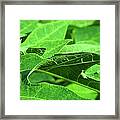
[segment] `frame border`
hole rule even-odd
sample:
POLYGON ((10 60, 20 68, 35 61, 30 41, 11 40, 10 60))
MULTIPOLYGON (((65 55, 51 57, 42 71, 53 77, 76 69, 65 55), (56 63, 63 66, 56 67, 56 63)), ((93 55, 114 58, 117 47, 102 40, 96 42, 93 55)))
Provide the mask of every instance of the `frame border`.
POLYGON ((92 0, 81 0, 75 1, 71 0, 61 1, 54 0, 50 1, 51 0, 47 0, 43 1, 2 1, 1 4, 1 39, 0 43, 1 49, 0 58, 1 56, 0 73, 0 79, 1 77, 0 84, 1 87, 0 92, 0 119, 114 119, 119 120, 120 116, 119 93, 119 79, 120 81, 119 70, 120 65, 119 63, 120 57, 119 52, 120 50, 119 45, 119 41, 120 35, 119 37, 120 32, 119 30, 120 26, 119 22, 120 18, 120 1, 118 0, 104 0, 98 1, 92 0), (5 115, 5 5, 115 5, 115 115, 5 115))

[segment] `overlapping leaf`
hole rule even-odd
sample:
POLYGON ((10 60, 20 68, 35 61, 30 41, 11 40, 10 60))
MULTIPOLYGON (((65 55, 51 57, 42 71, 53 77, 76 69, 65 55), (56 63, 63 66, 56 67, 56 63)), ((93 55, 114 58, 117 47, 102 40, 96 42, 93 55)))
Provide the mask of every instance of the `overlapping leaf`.
MULTIPOLYGON (((52 56, 61 50, 69 41, 68 39, 68 41, 64 41, 56 42, 55 43, 51 45, 51 44, 46 44, 48 43, 42 45, 47 47, 45 48, 48 48, 43 54, 41 57, 38 55, 34 53, 24 54, 26 55, 21 55, 20 68, 21 71, 29 70, 33 69, 36 65, 40 65, 44 63, 46 63, 47 59, 48 58, 52 56), (54 46, 53 48, 51 47, 54 46), (50 45, 50 47, 48 46, 50 45)), ((44 44, 46 42, 45 40, 44 44)))
POLYGON ((100 46, 99 45, 87 44, 74 44, 70 45, 65 45, 64 48, 59 52, 62 54, 67 53, 65 54, 69 53, 67 54, 72 53, 76 53, 85 52, 89 52, 97 54, 101 54, 99 53, 100 49, 100 46))
POLYGON ((21 21, 21 28, 20 33, 24 40, 21 42, 20 49, 22 54, 20 56, 21 84, 20 92, 21 96, 21 99, 26 100, 73 100, 100 99, 100 92, 99 94, 100 86, 100 45, 99 47, 100 41, 100 31, 99 22, 101 21, 89 20, 49 20, 43 21, 37 20, 39 21, 29 21, 25 23, 27 21, 21 21), (30 34, 26 33, 32 32, 30 34), (25 36, 27 34, 27 37, 23 37, 25 36))
POLYGON ((100 42, 100 27, 98 26, 89 26, 87 27, 76 29, 73 31, 73 38, 74 38, 76 43, 87 44, 91 44, 95 45, 98 44, 99 46, 100 42))
POLYGON ((27 48, 32 47, 37 47, 37 45, 38 45, 42 42, 46 40, 63 40, 65 38, 65 34, 67 30, 67 24, 65 22, 57 21, 59 22, 44 24, 46 25, 41 25, 35 29, 33 31, 21 45, 21 51, 26 51, 27 48))
POLYGON ((89 78, 93 79, 97 81, 100 81, 100 65, 96 64, 92 66, 85 71, 85 75, 89 78))
POLYGON ((36 86, 28 86, 23 84, 22 86, 21 84, 21 89, 20 98, 23 100, 80 100, 84 98, 81 98, 81 97, 77 95, 73 92, 62 86, 54 85, 53 84, 45 83, 43 82, 36 86))
POLYGON ((92 100, 96 99, 96 98, 98 94, 96 91, 89 89, 80 85, 74 84, 73 83, 65 87, 67 88, 75 93, 79 96, 86 99, 91 99, 92 100))
POLYGON ((33 84, 43 82, 48 82, 51 83, 49 82, 54 83, 55 81, 54 77, 53 77, 50 75, 49 74, 37 71, 35 71, 30 75, 29 80, 29 81, 32 85, 33 82, 33 84))
POLYGON ((20 23, 20 35, 21 37, 27 35, 25 34, 29 33, 37 27, 38 21, 36 20, 21 20, 20 23))
POLYGON ((86 27, 92 25, 95 21, 96 20, 71 20, 69 24, 72 25, 76 26, 77 27, 81 27, 79 28, 86 27))
POLYGON ((42 23, 47 24, 45 23, 53 22, 57 22, 58 21, 67 23, 69 25, 78 27, 82 28, 81 27, 91 26, 90 25, 94 24, 95 20, 41 20, 38 22, 42 23))
POLYGON ((36 54, 32 53, 28 53, 30 54, 21 55, 20 62, 20 71, 23 71, 30 70, 35 66, 42 61, 42 58, 36 54))
MULTIPOLYGON (((59 54, 54 56, 47 60, 44 64, 40 65, 38 69, 40 69, 63 77, 74 81, 81 82, 80 79, 81 81, 81 75, 82 71, 87 69, 93 65, 100 62, 99 55, 96 54, 83 52, 84 53, 70 54, 59 54)), ((89 82, 88 83, 89 85, 89 82)))

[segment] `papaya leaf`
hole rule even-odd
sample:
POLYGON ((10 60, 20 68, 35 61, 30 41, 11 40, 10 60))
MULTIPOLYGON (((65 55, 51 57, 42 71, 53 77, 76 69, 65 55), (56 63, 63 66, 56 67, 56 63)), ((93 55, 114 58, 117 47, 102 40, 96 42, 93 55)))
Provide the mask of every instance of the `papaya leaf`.
POLYGON ((50 48, 46 50, 44 54, 42 56, 44 59, 52 57, 53 55, 58 53, 62 50, 64 46, 70 42, 72 40, 65 40, 67 41, 63 41, 57 42, 59 41, 54 42, 57 44, 52 45, 54 44, 51 45, 50 43, 51 47, 50 48), (52 48, 52 46, 53 46, 53 47, 52 48))
POLYGON ((55 78, 48 74, 42 72, 36 71, 34 71, 29 77, 29 81, 32 85, 33 82, 33 84, 43 82, 43 81, 46 82, 50 82, 54 83, 55 82, 55 78))
POLYGON ((43 82, 36 86, 28 86, 23 84, 23 86, 21 83, 21 88, 20 99, 23 100, 42 100, 40 99, 45 100, 78 100, 85 99, 75 94, 75 93, 64 87, 63 86, 51 84, 43 82))
POLYGON ((49 54, 52 50, 55 55, 57 47, 59 52, 59 49, 63 48, 65 44, 66 44, 72 40, 66 40, 68 41, 62 40, 46 40, 44 41, 43 41, 37 45, 31 48, 29 48, 25 51, 28 53, 35 53, 39 55, 43 55, 45 53, 46 55, 46 51, 48 53, 49 51, 49 54))
POLYGON ((98 44, 99 46, 100 42, 100 27, 98 26, 89 26, 87 27, 76 29, 73 30, 73 35, 72 35, 75 40, 75 43, 79 43, 80 45, 80 43, 85 44, 85 43, 89 44, 87 43, 92 44, 96 44, 94 45, 98 44))
POLYGON ((95 20, 40 20, 40 24, 41 23, 47 24, 45 23, 54 22, 52 23, 57 22, 59 22, 57 21, 65 23, 72 26, 81 27, 79 28, 89 26, 93 24, 94 24, 95 20))
POLYGON ((72 83, 73 84, 69 84, 69 85, 65 87, 67 88, 75 93, 79 96, 83 98, 89 99, 93 100, 96 99, 96 98, 98 94, 97 92, 92 90, 88 88, 83 87, 83 86, 72 83))
POLYGON ((43 60, 42 59, 42 58, 37 55, 38 54, 32 53, 27 53, 29 54, 21 55, 20 62, 20 71, 23 71, 30 70, 36 65, 43 60))
POLYGON ((36 20, 20 20, 20 35, 21 37, 26 36, 27 33, 29 33, 37 27, 38 21, 36 20))
POLYGON ((92 66, 85 71, 85 75, 89 78, 93 79, 97 81, 100 81, 100 65, 96 64, 92 66))
POLYGON ((64 22, 59 21, 57 22, 45 24, 44 25, 42 24, 38 26, 40 27, 38 27, 32 31, 32 32, 27 38, 21 45, 21 51, 24 51, 25 52, 27 48, 32 47, 39 45, 42 41, 47 40, 57 40, 55 39, 59 40, 63 40, 65 38, 65 34, 67 30, 67 24, 64 22))
POLYGON ((83 52, 84 53, 80 53, 74 54, 76 53, 70 54, 58 54, 54 56, 47 60, 44 64, 40 65, 38 69, 44 70, 55 74, 71 80, 79 82, 80 80, 80 78, 82 71, 87 69, 93 65, 100 62, 100 60, 99 55, 91 53, 83 52))
MULTIPOLYGON (((69 66, 73 66, 87 64, 92 64, 99 63, 100 59, 100 56, 96 54, 87 52, 79 52, 81 53, 77 53, 61 54, 56 54, 50 58, 48 59, 47 60, 45 63, 40 66, 39 65, 39 69, 50 70, 54 68, 64 67, 65 65, 65 67, 69 66)), ((86 69, 85 67, 84 68, 80 68, 82 71, 82 69, 86 69)))
MULTIPOLYGON (((99 89, 97 90, 98 89, 94 89, 94 87, 90 87, 87 85, 82 84, 77 81, 74 81, 59 75, 53 73, 48 71, 40 70, 41 69, 37 70, 36 70, 31 74, 29 74, 31 75, 27 78, 30 78, 33 73, 37 71, 37 75, 38 74, 44 73, 49 75, 55 78, 55 81, 52 81, 48 80, 50 81, 46 81, 42 80, 44 81, 38 81, 41 82, 46 82, 54 84, 59 85, 65 86, 70 84, 73 83, 84 87, 95 91, 99 93, 99 89), (62 83, 64 84, 61 84, 62 83)), ((31 83, 29 79, 28 79, 31 86, 32 85, 38 85, 38 82, 35 82, 33 79, 34 82, 31 83)))
POLYGON ((74 26, 82 28, 82 27, 86 27, 91 25, 96 21, 94 20, 71 20, 70 23, 70 25, 74 25, 74 26))
POLYGON ((100 46, 99 45, 87 44, 74 44, 70 45, 65 45, 64 47, 60 52, 61 54, 70 53, 75 53, 84 52, 88 52, 97 54, 101 54, 99 53, 100 49, 100 46))
POLYGON ((52 56, 60 51, 66 44, 70 42, 68 39, 67 41, 65 41, 59 45, 57 45, 57 46, 50 49, 51 50, 46 50, 46 52, 41 56, 43 60, 34 66, 31 70, 27 77, 28 80, 30 75, 34 70, 35 70, 41 65, 47 62, 47 58, 53 57, 52 56))

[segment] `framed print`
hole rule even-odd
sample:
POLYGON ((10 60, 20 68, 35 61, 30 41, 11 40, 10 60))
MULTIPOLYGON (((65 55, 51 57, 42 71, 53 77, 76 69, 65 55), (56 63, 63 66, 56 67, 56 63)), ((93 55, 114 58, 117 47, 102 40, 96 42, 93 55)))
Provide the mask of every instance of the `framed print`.
POLYGON ((119 46, 119 12, 120 6, 118 1, 83 1, 79 0, 80 1, 8 1, 3 1, 1 4, 2 9, 1 16, 1 64, 1 117, 3 119, 64 119, 101 119, 119 119, 119 46))

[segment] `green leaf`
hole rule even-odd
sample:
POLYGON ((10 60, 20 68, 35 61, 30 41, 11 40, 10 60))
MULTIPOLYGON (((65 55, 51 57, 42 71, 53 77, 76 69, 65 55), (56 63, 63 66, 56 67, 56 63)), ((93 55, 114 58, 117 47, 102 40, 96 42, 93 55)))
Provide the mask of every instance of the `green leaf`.
POLYGON ((80 27, 85 27, 91 25, 96 21, 94 20, 71 20, 70 23, 70 25, 72 25, 82 28, 80 27))
POLYGON ((73 92, 62 86, 58 85, 57 85, 46 83, 42 82, 44 83, 41 83, 37 86, 29 86, 22 84, 21 83, 21 88, 20 99, 23 100, 42 100, 40 99, 45 100, 79 100, 84 99, 80 97, 73 92))
POLYGON ((42 57, 46 58, 50 57, 55 54, 62 50, 64 46, 70 42, 71 41, 73 40, 69 39, 71 40, 67 39, 69 40, 47 40, 43 41, 39 44, 31 48, 32 49, 42 48, 46 49, 46 50, 43 55, 42 57))
MULTIPOLYGON (((49 70, 55 68, 63 67, 81 65, 85 64, 89 63, 87 64, 91 63, 89 64, 94 63, 94 65, 96 61, 97 62, 99 63, 100 59, 100 56, 96 54, 92 53, 84 52, 79 52, 81 53, 77 53, 61 54, 57 54, 48 59, 47 60, 45 63, 38 67, 43 69, 45 70, 49 70)), ((80 68, 83 69, 85 68, 80 68)))
POLYGON ((55 82, 55 79, 50 75, 42 72, 36 71, 34 71, 29 77, 29 81, 31 84, 34 83, 39 83, 44 81, 44 82, 48 81, 46 82, 53 82, 51 83, 55 82))
POLYGON ((98 44, 99 46, 100 42, 100 27, 98 26, 89 26, 87 27, 76 29, 73 31, 73 38, 75 39, 75 43, 77 43, 82 44, 80 43, 85 44, 89 44, 87 43, 95 45, 98 44))
POLYGON ((21 55, 20 62, 20 71, 23 71, 30 70, 36 65, 43 60, 36 54, 34 53, 28 53, 30 54, 21 55))
POLYGON ((91 25, 96 21, 94 20, 41 20, 40 23, 44 23, 45 24, 50 22, 54 22, 52 23, 59 21, 60 22, 64 22, 68 24, 69 25, 73 25, 77 27, 85 27, 91 25))
MULTIPOLYGON (((56 54, 61 51, 61 50, 65 45, 71 41, 72 40, 65 40, 67 41, 63 41, 60 45, 56 45, 58 46, 52 48, 52 46, 50 50, 50 48, 44 52, 45 53, 41 56, 43 60, 36 65, 35 68, 36 69, 41 65, 46 63, 47 62, 47 58, 49 58, 53 56, 55 55, 53 54, 56 54)), ((58 43, 60 43, 59 41, 58 43)))
POLYGON ((38 21, 36 20, 20 20, 20 35, 21 37, 26 35, 26 33, 29 33, 37 27, 38 21))
POLYGON ((73 84, 69 84, 69 85, 65 87, 72 91, 79 96, 86 99, 91 99, 92 100, 96 99, 96 98, 98 94, 97 92, 87 88, 80 85, 75 84, 71 83, 73 84))
POLYGON ((83 52, 84 53, 63 54, 58 54, 54 56, 49 59, 43 64, 38 67, 38 69, 39 69, 50 72, 68 79, 75 81, 80 82, 80 78, 82 70, 86 70, 87 69, 93 65, 100 62, 100 60, 99 55, 91 53, 87 53, 83 52))
MULTIPOLYGON (((55 43, 51 45, 50 43, 49 46, 50 44, 50 48, 46 50, 46 52, 41 56, 45 59, 46 58, 50 58, 51 57, 55 54, 59 53, 63 48, 66 44, 67 44, 72 40, 68 40, 64 41, 58 41, 54 42, 55 43)), ((51 41, 51 43, 52 43, 52 42, 51 41)))
POLYGON ((97 81, 100 81, 100 65, 96 64, 92 66, 85 71, 85 75, 89 78, 93 79, 97 81))
MULTIPOLYGON (((65 41, 59 45, 57 45, 57 46, 50 49, 51 50, 46 50, 46 51, 41 57, 43 58, 39 61, 35 61, 33 65, 32 63, 32 67, 30 63, 28 66, 29 67, 30 65, 31 69, 30 74, 27 76, 30 77, 28 76, 36 69, 38 69, 36 68, 43 64, 47 62, 47 58, 50 58, 51 57, 58 52, 63 48, 65 44, 69 43, 69 40, 67 40, 65 41), (33 68, 35 69, 32 69, 33 68)), ((58 43, 59 43, 59 42, 58 41, 58 43)), ((26 61, 25 60, 25 62, 26 62, 26 61)))
POLYGON ((66 40, 68 41, 62 40, 46 40, 44 41, 43 41, 39 44, 31 48, 29 48, 25 51, 28 53, 37 53, 35 54, 46 56, 42 54, 46 53, 45 54, 47 53, 45 52, 49 53, 48 52, 54 51, 54 55, 57 51, 56 50, 58 47, 58 52, 61 48, 65 47, 63 46, 72 40, 66 40))
POLYGON ((63 54, 67 53, 65 54, 70 53, 75 53, 84 52, 88 52, 92 53, 99 54, 100 48, 100 46, 99 45, 87 44, 74 44, 70 45, 65 45, 64 48, 59 52, 62 54, 63 54))
POLYGON ((49 40, 57 40, 55 39, 59 40, 63 40, 65 38, 65 34, 67 30, 67 24, 64 22, 59 21, 57 22, 51 23, 53 22, 46 24, 42 24, 38 27, 35 29, 33 31, 21 45, 21 51, 26 51, 27 48, 32 47, 39 45, 42 41, 49 40))
POLYGON ((56 39, 58 40, 46 40, 42 41, 38 44, 37 44, 31 48, 45 48, 46 50, 50 50, 50 49, 55 47, 63 43, 65 43, 65 41, 64 40, 60 40, 56 39))

